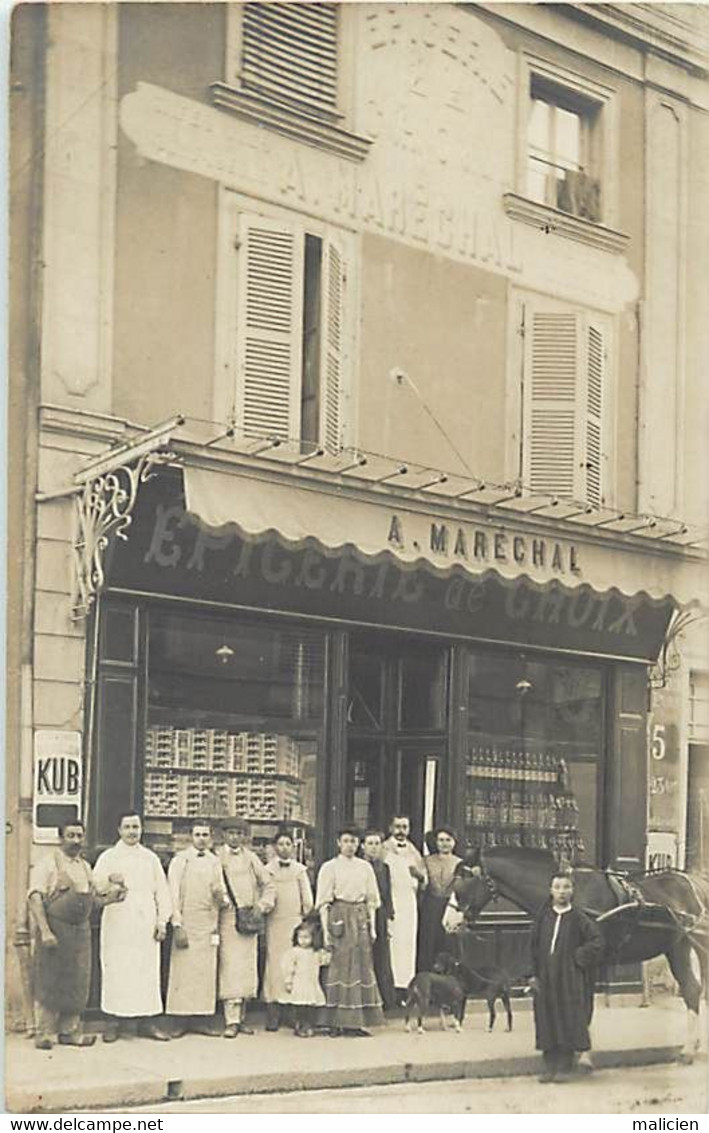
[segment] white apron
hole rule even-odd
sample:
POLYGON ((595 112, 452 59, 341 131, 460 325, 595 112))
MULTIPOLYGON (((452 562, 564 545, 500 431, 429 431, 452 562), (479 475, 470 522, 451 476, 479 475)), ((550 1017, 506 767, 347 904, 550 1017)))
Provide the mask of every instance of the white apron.
POLYGON ((210 1016, 216 1011, 216 997, 219 911, 212 889, 220 880, 220 870, 214 855, 207 851, 201 858, 194 852, 188 852, 179 890, 181 924, 188 936, 188 948, 179 949, 172 943, 166 1013, 181 1016, 201 1015, 210 1016))
POLYGON ((104 890, 109 884, 109 874, 121 874, 127 888, 125 901, 105 906, 102 914, 100 951, 102 975, 101 1008, 108 1014, 125 1017, 153 1016, 162 1013, 160 985, 160 944, 153 938, 157 923, 165 925, 171 913, 169 889, 160 861, 154 853, 141 845, 127 846, 121 842, 99 855, 93 875, 98 890, 104 890))
POLYGON ((387 851, 384 859, 390 870, 394 919, 390 926, 390 957, 394 986, 398 988, 406 988, 415 975, 418 919, 417 894, 419 882, 409 873, 409 857, 405 854, 398 854, 394 851, 387 851))

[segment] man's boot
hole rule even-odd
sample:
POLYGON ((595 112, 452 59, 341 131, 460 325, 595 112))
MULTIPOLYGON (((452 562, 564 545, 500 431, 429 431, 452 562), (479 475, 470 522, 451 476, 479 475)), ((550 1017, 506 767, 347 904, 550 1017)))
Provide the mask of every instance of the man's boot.
POLYGON ((102 1036, 103 1043, 113 1043, 118 1040, 120 1032, 119 1024, 117 1020, 107 1023, 102 1036))
POLYGON ((150 1038, 157 1041, 166 1042, 171 1040, 171 1035, 166 1032, 154 1018, 149 1018, 141 1021, 138 1032, 141 1036, 150 1038))
POLYGON ((53 1043, 50 1037, 46 1034, 40 1032, 35 1035, 34 1042, 35 1049, 48 1051, 53 1048, 53 1043))
POLYGON ((96 1041, 96 1035, 87 1035, 80 1032, 70 1032, 68 1033, 60 1033, 58 1036, 58 1041, 60 1045, 67 1045, 79 1047, 89 1047, 94 1045, 96 1041))

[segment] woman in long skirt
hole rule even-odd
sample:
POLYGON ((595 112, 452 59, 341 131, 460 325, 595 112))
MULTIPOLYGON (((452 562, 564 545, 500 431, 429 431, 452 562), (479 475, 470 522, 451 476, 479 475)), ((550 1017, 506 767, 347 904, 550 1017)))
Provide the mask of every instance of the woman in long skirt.
POLYGON ((376 878, 370 864, 355 857, 359 842, 359 835, 353 829, 343 829, 338 836, 338 856, 324 863, 317 878, 316 907, 320 914, 325 946, 332 955, 325 980, 326 1018, 332 1034, 368 1034, 366 1028, 383 1022, 382 1005, 373 967, 372 942, 375 937, 375 917, 380 901, 376 878))
POLYGON ((449 899, 452 893, 456 870, 462 859, 455 854, 456 836, 449 827, 440 827, 435 832, 436 852, 428 855, 425 859, 428 882, 421 901, 418 964, 419 971, 430 971, 437 953, 446 949, 446 935, 442 923, 443 915, 449 899))

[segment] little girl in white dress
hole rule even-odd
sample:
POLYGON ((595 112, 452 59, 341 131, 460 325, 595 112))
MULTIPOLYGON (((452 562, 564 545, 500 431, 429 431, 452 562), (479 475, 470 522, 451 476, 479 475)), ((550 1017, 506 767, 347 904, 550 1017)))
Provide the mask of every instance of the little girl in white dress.
POLYGON ((282 969, 287 995, 286 1002, 294 1006, 295 1022, 294 1032, 297 1037, 311 1037, 317 1009, 324 1007, 326 1002, 319 978, 321 967, 329 962, 329 954, 321 949, 317 948, 313 928, 305 922, 295 928, 292 939, 293 945, 284 955, 282 961, 282 969))

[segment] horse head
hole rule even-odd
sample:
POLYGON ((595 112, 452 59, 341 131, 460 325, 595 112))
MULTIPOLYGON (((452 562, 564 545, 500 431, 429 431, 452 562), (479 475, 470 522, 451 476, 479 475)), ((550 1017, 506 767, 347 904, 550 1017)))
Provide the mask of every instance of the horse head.
POLYGON ((466 924, 471 925, 489 902, 500 897, 506 898, 522 909, 533 915, 548 896, 550 880, 557 867, 554 857, 549 851, 531 848, 499 846, 485 848, 480 854, 480 871, 464 870, 453 885, 458 907, 464 914, 466 924))
POLYGON ((490 878, 480 871, 474 872, 466 869, 459 874, 454 883, 453 890, 458 908, 464 915, 464 922, 467 927, 472 926, 485 906, 497 896, 494 884, 490 878))

